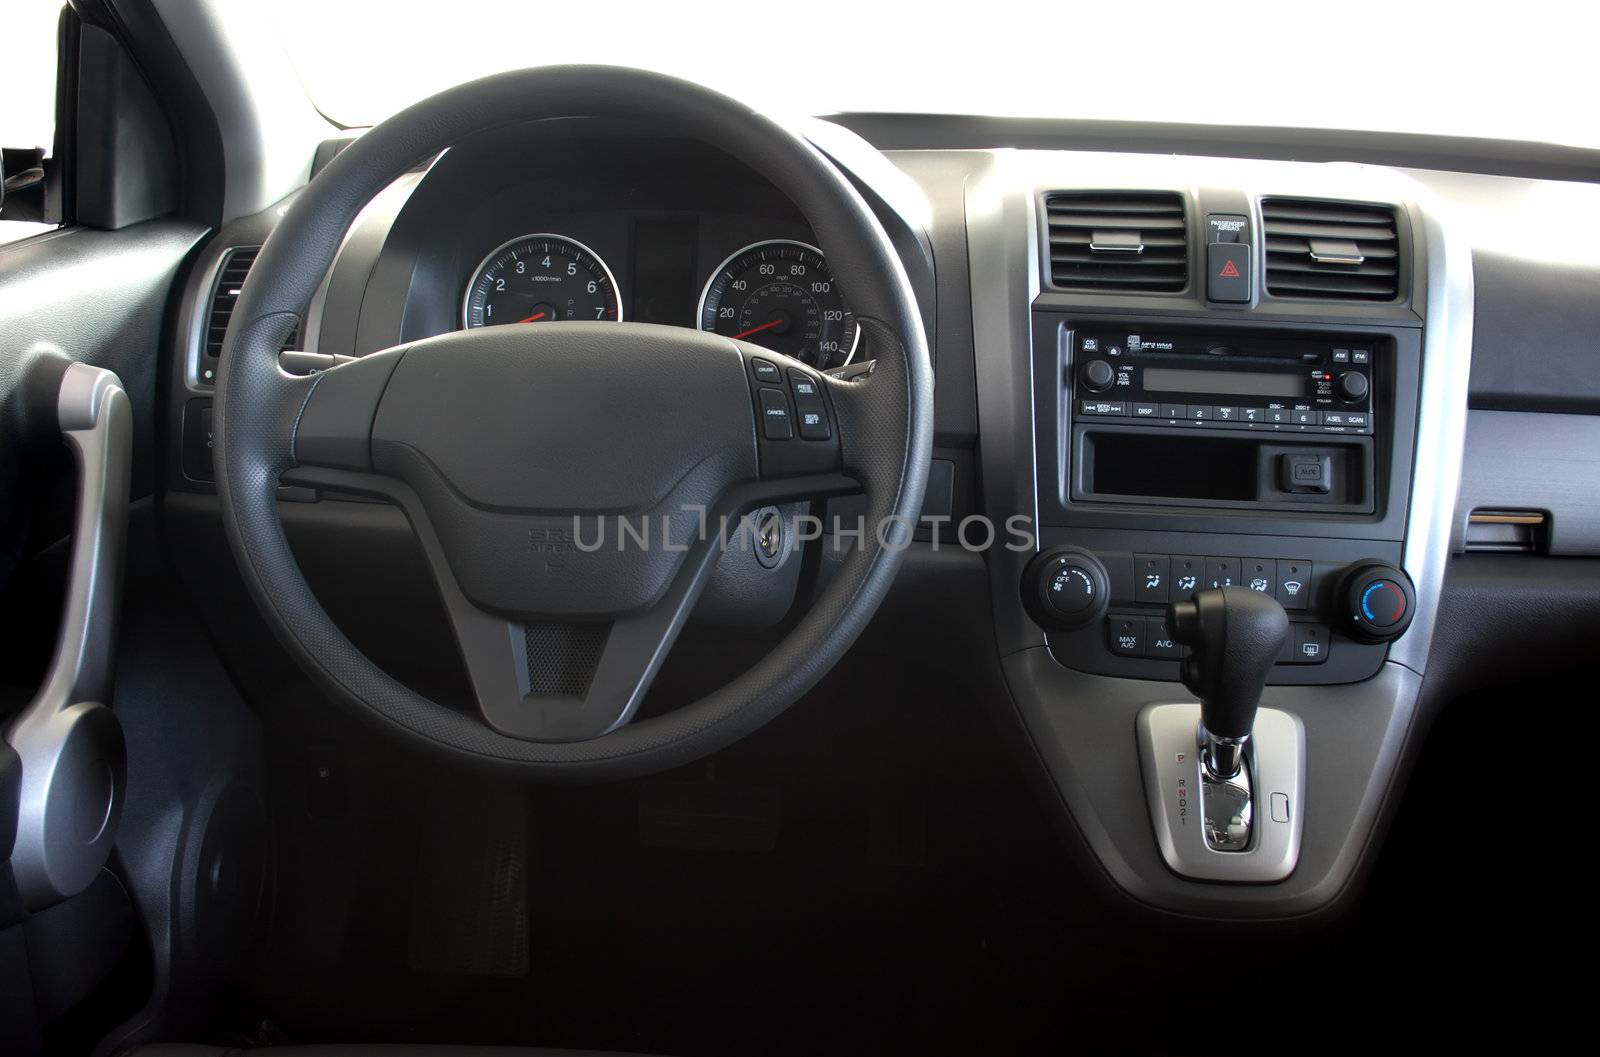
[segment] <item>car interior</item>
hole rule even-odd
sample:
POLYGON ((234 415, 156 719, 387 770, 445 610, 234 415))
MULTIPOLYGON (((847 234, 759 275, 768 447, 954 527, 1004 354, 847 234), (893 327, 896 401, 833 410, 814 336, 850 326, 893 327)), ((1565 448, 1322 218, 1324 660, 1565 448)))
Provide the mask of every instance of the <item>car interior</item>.
MULTIPOLYGON (((1588 903, 1571 843, 1588 785, 1561 747, 1594 688, 1586 653, 1600 641, 1600 134, 1590 101, 1550 91, 1515 115, 1531 132, 1351 126, 1108 118, 1074 96, 1092 81, 1109 100, 1139 60, 1134 10, 1122 43, 1073 36, 1073 7, 1038 6, 997 66, 1049 61, 1063 92, 1021 115, 830 107, 803 70, 753 45, 709 84, 634 62, 568 62, 550 8, 525 23, 545 39, 515 67, 386 60, 395 103, 344 121, 258 20, 272 7, 206 0, 29 0, 43 32, 0 34, 0 57, 39 49, 50 138, 33 144, 8 103, 39 78, 6 75, 0 126, 0 1054, 21 1057, 412 1057, 502 1054, 1342 1053, 1556 1045, 1583 1010, 1588 903), (798 117, 773 113, 755 75, 780 78, 798 117), (1571 117, 1581 133, 1561 141, 1534 110, 1571 117)), ((1221 24, 1191 13, 1197 90, 1226 73, 1287 108, 1418 57, 1376 21, 1367 55, 1316 49, 1317 20, 1280 30, 1277 56, 1231 48, 1221 24)), ((605 33, 670 51, 620 10, 605 33)), ((1449 93, 1390 100, 1422 121, 1449 93)), ((291 32, 315 37, 324 14, 304 3, 291 32)), ((884 39, 885 82, 911 74, 884 39)))

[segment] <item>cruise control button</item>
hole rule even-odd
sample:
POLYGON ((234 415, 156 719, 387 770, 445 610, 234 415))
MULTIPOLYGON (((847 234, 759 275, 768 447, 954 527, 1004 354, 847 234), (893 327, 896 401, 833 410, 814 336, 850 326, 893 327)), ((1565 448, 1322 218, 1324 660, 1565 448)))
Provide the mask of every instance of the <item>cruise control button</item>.
POLYGON ((785 394, 781 390, 764 388, 760 392, 762 411, 764 436, 769 440, 787 440, 792 438, 794 434, 791 414, 785 394))
POLYGON ((1166 555, 1146 554, 1135 554, 1133 559, 1134 565, 1134 601, 1145 603, 1166 603, 1169 599, 1170 557, 1166 555))
POLYGON ((777 365, 765 359, 756 358, 751 361, 752 373, 758 382, 776 384, 782 382, 782 374, 777 365))
POLYGON ((1144 634, 1144 619, 1140 617, 1114 617, 1110 618, 1108 626, 1108 646, 1112 653, 1123 656, 1138 657, 1142 655, 1144 634))
POLYGON ((831 436, 825 403, 816 380, 802 371, 791 367, 789 374, 791 389, 794 395, 800 437, 809 440, 825 440, 831 436))

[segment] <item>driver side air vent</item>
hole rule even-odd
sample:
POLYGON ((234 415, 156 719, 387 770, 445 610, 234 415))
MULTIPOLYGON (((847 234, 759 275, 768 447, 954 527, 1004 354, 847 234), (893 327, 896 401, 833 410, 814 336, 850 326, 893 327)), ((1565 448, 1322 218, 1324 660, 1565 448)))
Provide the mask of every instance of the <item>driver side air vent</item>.
POLYGON ((1048 227, 1049 276, 1053 287, 1107 292, 1168 293, 1182 292, 1188 284, 1187 225, 1183 196, 1173 193, 1137 192, 1060 192, 1045 196, 1045 208, 1048 227))
MULTIPOLYGON (((214 360, 219 357, 228 324, 246 278, 260 250, 259 245, 233 248, 225 256, 212 292, 207 318, 203 351, 205 357, 214 360)), ((282 345, 284 350, 298 349, 300 342, 300 328, 298 324, 282 345)))
POLYGON ((1304 199, 1268 198, 1261 203, 1265 242, 1265 285, 1270 296, 1323 300, 1393 301, 1399 294, 1399 255, 1396 216, 1391 207, 1304 199))

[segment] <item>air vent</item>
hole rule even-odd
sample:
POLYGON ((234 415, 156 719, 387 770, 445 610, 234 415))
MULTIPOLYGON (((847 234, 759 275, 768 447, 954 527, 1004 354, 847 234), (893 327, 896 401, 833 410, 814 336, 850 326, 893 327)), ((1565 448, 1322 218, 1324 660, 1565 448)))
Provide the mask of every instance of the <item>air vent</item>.
POLYGON ((1183 291, 1188 284, 1187 227, 1183 196, 1170 193, 1073 192, 1049 194, 1046 199, 1051 284, 1058 288, 1111 292, 1170 293, 1183 291))
MULTIPOLYGON (((218 273, 218 278, 212 294, 207 322, 203 352, 205 356, 214 359, 219 357, 227 327, 245 280, 260 250, 258 247, 240 247, 229 250, 218 273)), ((300 341, 299 324, 284 342, 283 350, 297 349, 300 341)))
POLYGON ((1266 243, 1265 281, 1268 293, 1277 297, 1325 300, 1392 301, 1398 296, 1399 256, 1395 213, 1390 207, 1311 200, 1263 199, 1262 210, 1266 243))

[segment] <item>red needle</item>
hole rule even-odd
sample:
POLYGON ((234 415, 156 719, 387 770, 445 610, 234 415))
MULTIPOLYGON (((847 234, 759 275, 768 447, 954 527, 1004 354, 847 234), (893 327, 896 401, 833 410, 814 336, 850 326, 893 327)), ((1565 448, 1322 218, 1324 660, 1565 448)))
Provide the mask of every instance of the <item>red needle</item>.
POLYGON ((784 321, 780 318, 752 328, 731 336, 734 339, 741 339, 749 336, 775 327, 781 324, 784 321))
POLYGON ((519 323, 526 323, 539 320, 546 316, 546 311, 541 311, 516 322, 519 323))

